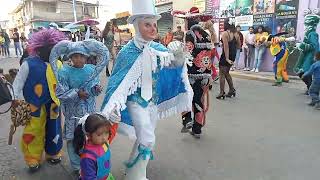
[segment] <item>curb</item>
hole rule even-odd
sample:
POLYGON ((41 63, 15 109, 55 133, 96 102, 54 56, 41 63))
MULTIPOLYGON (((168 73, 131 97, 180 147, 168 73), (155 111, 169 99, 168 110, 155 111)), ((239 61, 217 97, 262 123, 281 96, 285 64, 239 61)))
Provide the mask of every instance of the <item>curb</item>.
MULTIPOLYGON (((252 74, 246 74, 234 72, 230 72, 230 73, 233 77, 242 79, 251 80, 266 82, 273 83, 275 81, 273 77, 268 76, 264 77, 265 76, 259 76, 252 74)), ((300 80, 300 78, 296 76, 289 76, 289 79, 292 80, 300 80)))

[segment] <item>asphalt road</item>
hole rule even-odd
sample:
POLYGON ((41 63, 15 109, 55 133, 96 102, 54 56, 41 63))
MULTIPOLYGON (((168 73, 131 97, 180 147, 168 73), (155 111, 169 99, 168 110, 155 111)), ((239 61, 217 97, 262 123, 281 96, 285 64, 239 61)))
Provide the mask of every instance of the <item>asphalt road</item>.
MULTIPOLYGON (((222 101, 214 98, 217 94, 218 84, 214 85, 214 90, 211 94, 211 104, 206 125, 203 129, 203 136, 198 140, 189 135, 180 133, 181 121, 179 115, 159 122, 156 132, 157 136, 156 148, 154 153, 155 159, 149 163, 148 176, 150 180, 311 180, 320 179, 319 171, 320 167, 320 112, 306 105, 309 100, 306 96, 302 95, 302 89, 291 84, 280 87, 272 87, 269 83, 236 79, 235 84, 238 97, 222 101)), ((9 115, 0 115, 0 173, 3 179, 40 180, 62 180, 73 179, 66 155, 63 163, 55 167, 44 163, 41 170, 37 174, 30 175, 25 167, 23 159, 19 150, 19 136, 22 128, 20 128, 15 136, 14 146, 7 146, 6 141, 10 123, 9 115)), ((117 179, 122 179, 124 170, 123 162, 128 158, 133 142, 119 134, 112 145, 112 172, 117 179)), ((11 63, 6 60, 0 60, 0 68, 16 67, 17 61, 13 59, 11 63)), ((103 97, 98 97, 98 104, 100 104, 103 97)))

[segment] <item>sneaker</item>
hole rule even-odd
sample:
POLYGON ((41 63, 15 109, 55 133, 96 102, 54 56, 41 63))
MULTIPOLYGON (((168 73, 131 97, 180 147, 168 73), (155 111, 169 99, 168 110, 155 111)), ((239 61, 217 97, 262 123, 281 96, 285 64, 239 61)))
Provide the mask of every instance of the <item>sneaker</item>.
POLYGON ((199 139, 200 139, 201 135, 202 134, 197 134, 193 132, 190 132, 190 133, 194 138, 199 139))
POLYGON ((183 126, 181 130, 181 133, 188 133, 189 131, 190 130, 185 127, 187 126, 183 126))
POLYGON ((191 121, 189 122, 184 126, 188 129, 191 129, 193 125, 193 122, 191 121))
POLYGON ((308 103, 309 106, 315 106, 317 103, 314 101, 310 101, 312 102, 308 103))
POLYGON ((256 70, 254 67, 251 71, 251 72, 255 72, 256 70))
POLYGON ((256 68, 254 72, 256 73, 259 73, 259 70, 257 69, 256 68))
POLYGON ((48 158, 47 161, 49 163, 52 165, 54 165, 59 164, 62 160, 62 158, 60 157, 56 157, 58 158, 48 158))
POLYGON ((234 71, 236 69, 232 67, 230 70, 230 71, 234 71))
POLYGON ((281 82, 275 82, 275 83, 271 85, 273 86, 281 86, 282 85, 281 82))
POLYGON ((40 164, 35 164, 33 165, 29 165, 28 167, 30 172, 33 173, 37 172, 40 168, 40 164))

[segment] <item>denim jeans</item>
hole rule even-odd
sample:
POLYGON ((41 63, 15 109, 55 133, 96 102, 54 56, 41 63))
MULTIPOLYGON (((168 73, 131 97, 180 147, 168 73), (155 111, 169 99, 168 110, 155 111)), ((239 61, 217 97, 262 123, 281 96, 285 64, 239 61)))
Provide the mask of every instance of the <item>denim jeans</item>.
POLYGON ((266 46, 262 45, 260 47, 256 47, 255 50, 255 61, 254 68, 259 70, 261 67, 263 60, 263 56, 266 49, 266 46))
POLYGON ((18 51, 20 56, 22 55, 22 52, 20 42, 14 42, 15 52, 18 57, 18 51))
POLYGON ((5 44, 4 42, 4 53, 6 56, 10 56, 10 50, 9 52, 10 43, 6 42, 5 44))
POLYGON ((78 170, 76 171, 80 170, 80 156, 77 154, 76 153, 73 145, 73 141, 72 140, 68 140, 67 143, 67 150, 71 166, 73 169, 74 170, 78 170))
POLYGON ((235 68, 239 68, 240 52, 241 54, 240 50, 242 49, 237 49, 236 53, 235 62, 235 68))
POLYGON ((309 90, 309 95, 311 96, 312 100, 312 101, 317 103, 320 102, 319 98, 320 84, 320 80, 313 80, 309 90))

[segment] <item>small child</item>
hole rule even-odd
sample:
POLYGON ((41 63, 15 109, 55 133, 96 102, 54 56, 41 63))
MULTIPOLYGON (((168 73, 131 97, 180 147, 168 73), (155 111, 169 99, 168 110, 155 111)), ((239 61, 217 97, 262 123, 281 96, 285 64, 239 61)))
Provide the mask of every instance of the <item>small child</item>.
POLYGON ((66 55, 71 59, 72 65, 64 64, 62 68, 58 72, 58 77, 59 83, 56 92, 57 96, 60 100, 62 104, 62 111, 65 117, 64 130, 64 139, 67 140, 67 149, 71 165, 75 173, 79 172, 80 166, 80 157, 75 153, 72 141, 74 137, 74 132, 77 126, 78 122, 78 118, 83 116, 88 113, 92 113, 96 111, 96 97, 102 92, 102 88, 99 84, 99 78, 97 77, 92 81, 88 83, 86 82, 95 71, 95 66, 90 64, 86 64, 86 61, 89 56, 89 54, 86 49, 82 46, 81 42, 76 42, 69 46, 69 53, 66 55))
POLYGON ((84 117, 79 121, 79 124, 76 129, 74 135, 73 143, 75 148, 75 152, 80 155, 81 159, 80 164, 81 169, 80 172, 80 180, 96 179, 99 180, 115 180, 115 179, 110 172, 111 166, 111 154, 109 146, 115 134, 113 123, 120 119, 115 119, 110 121, 103 115, 98 113, 94 113, 84 117))
POLYGON ((311 96, 312 100, 309 104, 311 106, 316 106, 316 109, 320 110, 320 101, 319 97, 320 85, 320 51, 317 51, 315 55, 315 60, 316 62, 310 67, 309 71, 308 71, 304 74, 302 78, 306 77, 307 76, 313 75, 313 80, 309 90, 309 95, 311 96))

